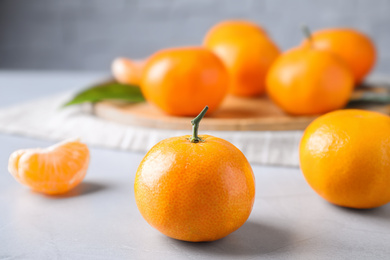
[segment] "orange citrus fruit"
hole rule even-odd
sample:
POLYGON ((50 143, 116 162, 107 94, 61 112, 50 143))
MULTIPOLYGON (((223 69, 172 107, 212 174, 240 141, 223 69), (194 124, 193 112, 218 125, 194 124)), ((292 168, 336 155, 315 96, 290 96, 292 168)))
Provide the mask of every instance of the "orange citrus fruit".
POLYGON ((267 92, 270 98, 280 107, 286 112, 293 115, 310 115, 319 114, 342 108, 347 104, 353 89, 353 76, 349 69, 338 57, 327 51, 320 50, 313 48, 294 48, 280 56, 271 67, 267 76, 267 92))
POLYGON ((217 109, 226 95, 228 88, 228 77, 227 72, 221 60, 213 52, 201 47, 183 47, 163 50, 151 56, 147 61, 142 75, 141 88, 143 94, 147 101, 155 105, 167 114, 179 116, 194 116, 208 104, 211 112, 217 109))
POLYGON ((361 82, 364 78, 371 70, 375 64, 376 60, 376 49, 374 44, 368 36, 354 29, 344 28, 333 28, 329 29, 325 29, 314 32, 311 36, 311 40, 305 40, 302 44, 307 47, 313 46, 317 49, 328 50, 342 58, 350 68, 354 76, 355 82, 357 83, 361 82))
POLYGON ((21 183, 28 186, 38 192, 49 194, 59 194, 64 193, 75 187, 82 181, 86 174, 89 162, 89 151, 86 145, 77 140, 72 141, 65 141, 44 149, 40 148, 34 149, 28 149, 18 150, 12 153, 9 159, 8 169, 15 179, 21 183))
POLYGON ((305 131, 300 144, 300 163, 301 169, 308 183, 318 194, 328 201, 340 206, 355 208, 374 208, 390 202, 390 117, 376 112, 353 109, 336 111, 323 115, 311 123, 305 131))
POLYGON ((253 172, 250 165, 244 155, 233 145, 225 140, 208 135, 197 136, 197 126, 205 111, 193 120, 194 128, 193 135, 168 138, 158 143, 146 154, 137 171, 135 181, 135 197, 138 208, 145 219, 150 225, 169 237, 181 240, 196 242, 216 240, 226 236, 244 224, 251 212, 255 197, 255 184, 253 172))
POLYGON ((139 86, 141 78, 143 67, 145 62, 142 60, 134 60, 126 58, 121 57, 115 59, 112 64, 111 69, 114 77, 119 83, 132 85, 137 86, 139 86))
POLYGON ((252 22, 241 20, 231 20, 219 23, 210 29, 204 40, 204 45, 218 55, 224 63, 230 75, 230 87, 229 92, 234 95, 241 96, 255 96, 264 93, 265 89, 265 79, 268 69, 281 52, 275 44, 268 36, 264 29, 252 22))

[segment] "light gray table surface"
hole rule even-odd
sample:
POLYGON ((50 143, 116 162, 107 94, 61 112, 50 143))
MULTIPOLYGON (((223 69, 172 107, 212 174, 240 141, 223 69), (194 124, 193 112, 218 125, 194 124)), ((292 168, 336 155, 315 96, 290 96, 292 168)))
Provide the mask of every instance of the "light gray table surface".
MULTIPOLYGON (((18 136, 0 134, 0 259, 390 259, 390 204, 371 210, 354 210, 334 206, 326 202, 313 192, 305 181, 299 169, 293 168, 265 167, 253 164, 256 180, 256 201, 250 218, 239 230, 218 241, 206 243, 189 243, 168 238, 152 228, 145 222, 136 207, 133 191, 135 172, 144 154, 92 148, 90 168, 83 183, 64 197, 50 197, 37 194, 16 182, 7 171, 8 156, 16 149, 49 146, 51 142, 18 136)), ((25 72, 0 71, 0 108, 61 91, 82 87, 104 77, 105 73, 25 72)))

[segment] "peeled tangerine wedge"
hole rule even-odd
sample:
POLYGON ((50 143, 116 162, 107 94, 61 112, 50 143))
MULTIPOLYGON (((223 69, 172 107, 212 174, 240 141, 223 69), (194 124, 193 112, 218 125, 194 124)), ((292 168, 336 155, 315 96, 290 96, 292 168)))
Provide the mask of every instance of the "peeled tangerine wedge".
POLYGON ((82 143, 77 140, 67 140, 44 149, 40 148, 34 149, 28 149, 18 150, 12 153, 9 159, 8 169, 15 179, 21 183, 28 186, 38 192, 52 195, 64 193, 75 187, 82 181, 86 174, 89 163, 90 154, 87 145, 82 143))
POLYGON ((140 84, 142 74, 144 65, 145 65, 145 61, 143 60, 137 60, 120 57, 114 60, 111 66, 111 69, 114 77, 119 83, 132 85, 137 86, 140 84))

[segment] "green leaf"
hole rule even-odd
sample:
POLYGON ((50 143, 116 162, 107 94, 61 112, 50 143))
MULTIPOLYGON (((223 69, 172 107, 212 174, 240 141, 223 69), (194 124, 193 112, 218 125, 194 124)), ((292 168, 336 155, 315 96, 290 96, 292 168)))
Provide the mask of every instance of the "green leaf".
POLYGON ((146 101, 142 94, 140 89, 138 86, 121 84, 114 82, 109 82, 103 84, 91 87, 78 93, 74 98, 63 105, 64 107, 68 106, 73 105, 89 102, 93 103, 105 100, 117 100, 124 101, 132 103, 142 102, 146 101))

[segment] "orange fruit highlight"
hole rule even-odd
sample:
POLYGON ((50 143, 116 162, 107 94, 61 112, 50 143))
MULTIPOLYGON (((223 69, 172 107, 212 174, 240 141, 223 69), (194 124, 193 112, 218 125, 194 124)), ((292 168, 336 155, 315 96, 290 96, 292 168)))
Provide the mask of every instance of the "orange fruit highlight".
POLYGON ((213 43, 217 43, 223 39, 227 39, 231 37, 235 37, 236 38, 262 34, 262 35, 267 36, 267 32, 261 27, 255 23, 247 20, 225 20, 213 26, 208 32, 205 38, 208 42, 213 43))
POLYGON ((222 62, 217 56, 207 49, 200 47, 184 47, 178 48, 166 49, 158 52, 148 59, 144 68, 141 85, 142 92, 147 101, 155 105, 167 114, 178 116, 192 116, 196 115, 202 110, 204 106, 208 105, 211 112, 217 109, 223 100, 227 93, 228 87, 228 77, 227 72, 222 62))
POLYGON ((267 92, 270 98, 280 107, 286 112, 293 115, 312 115, 319 114, 342 108, 347 104, 353 89, 353 76, 349 69, 338 57, 327 51, 318 50, 313 48, 295 48, 281 55, 271 67, 267 76, 267 92))
POLYGON ((65 141, 44 149, 40 148, 34 149, 28 149, 18 150, 11 154, 9 159, 8 170, 16 180, 38 192, 54 195, 64 193, 75 187, 82 181, 86 174, 89 162, 89 150, 87 146, 76 139, 75 141, 65 141))
POLYGON ((241 20, 231 20, 222 22, 211 28, 204 39, 204 45, 218 55, 224 63, 230 75, 230 87, 229 92, 234 95, 241 96, 255 96, 264 93, 265 89, 265 79, 268 69, 280 53, 278 48, 273 41, 269 38, 264 29, 252 22, 241 20))
POLYGON ((255 197, 255 184, 253 172, 250 165, 242 152, 233 145, 225 140, 208 135, 196 136, 200 139, 194 139, 194 134, 184 136, 168 138, 156 144, 146 155, 140 164, 136 174, 135 183, 135 197, 138 208, 142 215, 149 224, 167 236, 180 240, 196 242, 205 241, 213 241, 226 236, 244 224, 251 212, 255 197))
POLYGON ((390 202, 390 134, 390 117, 376 112, 350 109, 332 112, 320 117, 311 123, 305 131, 300 144, 300 161, 301 169, 308 183, 321 197, 334 204, 341 206, 355 208, 375 208, 390 202))
POLYGON ((119 57, 121 58, 116 58, 113 62, 111 67, 112 71, 114 77, 119 83, 132 85, 139 86, 141 80, 142 72, 145 62, 146 61, 140 60, 135 60, 119 57))
POLYGON ((332 52, 342 58, 350 68, 353 74, 356 83, 360 83, 371 70, 374 66, 376 61, 376 49, 374 44, 368 36, 356 30, 347 28, 333 28, 316 31, 312 35, 311 44, 308 39, 302 43, 303 46, 310 47, 310 45, 317 49, 327 50, 332 52))

